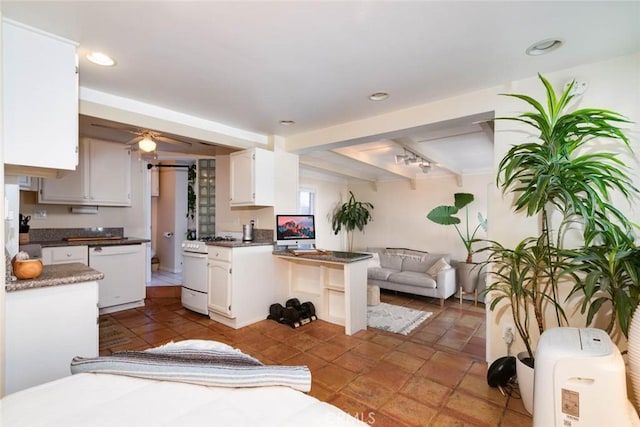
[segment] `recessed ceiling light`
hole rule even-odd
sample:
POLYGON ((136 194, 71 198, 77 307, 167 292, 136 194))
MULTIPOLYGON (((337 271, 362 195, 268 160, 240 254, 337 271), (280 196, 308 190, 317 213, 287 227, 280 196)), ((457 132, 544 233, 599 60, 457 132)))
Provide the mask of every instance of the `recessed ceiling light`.
POLYGON ((295 124, 295 121, 291 120, 281 120, 279 123, 284 126, 290 126, 295 124))
POLYGON ((547 39, 540 41, 533 44, 528 48, 526 50, 527 55, 534 56, 545 54, 557 49, 563 45, 563 41, 559 39, 547 39))
POLYGON ((368 96, 369 99, 373 101, 381 101, 387 99, 389 96, 389 94, 385 92, 375 92, 368 96))
POLYGON ((92 52, 88 54, 87 53, 86 57, 89 61, 95 64, 103 66, 114 66, 116 61, 109 56, 103 53, 99 52, 92 52))

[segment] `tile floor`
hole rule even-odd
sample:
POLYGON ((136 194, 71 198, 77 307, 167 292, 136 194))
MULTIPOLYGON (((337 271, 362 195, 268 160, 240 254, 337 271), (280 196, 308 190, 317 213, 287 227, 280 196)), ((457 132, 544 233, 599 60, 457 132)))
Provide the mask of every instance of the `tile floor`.
POLYGON ((374 426, 532 426, 532 419, 525 411, 520 400, 506 397, 486 383, 487 365, 484 361, 484 309, 465 300, 461 306, 456 298, 450 298, 442 310, 435 299, 388 293, 382 293, 381 301, 434 312, 433 316, 407 336, 371 329, 346 337, 341 327, 322 321, 316 321, 297 329, 266 320, 238 330, 234 330, 181 307, 178 287, 149 287, 145 307, 105 315, 115 322, 130 339, 128 344, 102 350, 102 354, 123 350, 141 350, 173 340, 192 339, 210 339, 227 343, 269 364, 308 365, 313 377, 311 395, 328 402, 374 426))

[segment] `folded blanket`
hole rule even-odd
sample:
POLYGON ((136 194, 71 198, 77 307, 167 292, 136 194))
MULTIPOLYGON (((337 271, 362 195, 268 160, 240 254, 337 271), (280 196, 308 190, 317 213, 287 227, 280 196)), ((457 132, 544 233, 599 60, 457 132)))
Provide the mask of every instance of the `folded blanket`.
POLYGON ((197 349, 177 348, 175 349, 152 349, 148 351, 127 351, 115 353, 111 355, 92 358, 75 357, 71 363, 71 373, 102 373, 122 375, 158 380, 175 381, 208 386, 233 387, 287 386, 303 392, 309 392, 311 388, 311 375, 307 366, 266 366, 254 358, 236 350, 216 349, 197 349))

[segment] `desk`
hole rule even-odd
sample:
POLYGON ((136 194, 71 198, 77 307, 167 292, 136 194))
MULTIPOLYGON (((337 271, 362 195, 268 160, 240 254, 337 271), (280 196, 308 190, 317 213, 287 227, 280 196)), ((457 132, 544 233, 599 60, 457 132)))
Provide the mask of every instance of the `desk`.
POLYGON ((278 301, 283 302, 290 298, 298 298, 301 302, 310 301, 315 305, 317 318, 345 327, 345 335, 351 335, 359 331, 367 329, 367 264, 371 254, 328 251, 322 254, 301 254, 295 255, 286 251, 273 251, 276 258, 276 288, 275 295, 278 301))

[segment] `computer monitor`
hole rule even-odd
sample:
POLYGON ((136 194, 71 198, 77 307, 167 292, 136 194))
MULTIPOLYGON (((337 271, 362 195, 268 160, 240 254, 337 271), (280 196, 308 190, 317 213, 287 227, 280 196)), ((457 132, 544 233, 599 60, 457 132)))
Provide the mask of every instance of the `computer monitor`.
POLYGON ((281 246, 304 248, 313 248, 315 244, 315 224, 314 215, 308 215, 295 214, 291 215, 276 215, 276 245, 281 246))

